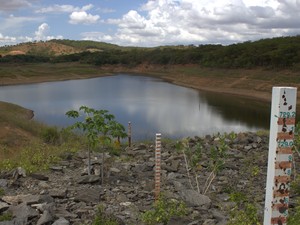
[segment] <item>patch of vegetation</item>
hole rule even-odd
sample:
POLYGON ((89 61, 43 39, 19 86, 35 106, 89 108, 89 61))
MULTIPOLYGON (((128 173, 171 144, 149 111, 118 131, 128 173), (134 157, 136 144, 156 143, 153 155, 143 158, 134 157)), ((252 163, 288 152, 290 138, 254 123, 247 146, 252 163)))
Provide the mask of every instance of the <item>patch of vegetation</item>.
POLYGON ((14 218, 13 217, 11 213, 4 213, 0 215, 0 220, 1 222, 6 221, 10 221, 14 218))
POLYGON ((92 225, 119 225, 119 223, 117 219, 112 215, 109 215, 104 212, 104 207, 102 206, 98 206, 95 218, 92 223, 92 225))
MULTIPOLYGON (((182 46, 164 46, 152 48, 124 47, 101 42, 87 41, 61 40, 53 40, 45 43, 55 43, 61 47, 65 46, 74 48, 73 54, 69 54, 54 56, 52 49, 45 44, 43 45, 28 43, 27 44, 31 54, 25 55, 8 55, 0 58, 0 62, 8 62, 12 63, 21 62, 25 63, 42 62, 76 62, 87 63, 95 65, 120 65, 135 66, 141 64, 170 65, 197 64, 209 68, 232 68, 237 69, 241 68, 248 69, 258 68, 277 69, 298 69, 300 58, 300 36, 280 37, 259 40, 253 42, 249 41, 225 46, 212 44, 195 46, 196 45, 182 46), (96 51, 88 51, 90 50, 98 50, 96 51)), ((23 44, 19 46, 23 48, 27 45, 23 44)), ((0 52, 5 51, 0 48, 0 52)))
POLYGON ((189 139, 184 139, 176 144, 177 151, 182 152, 184 157, 187 174, 191 188, 195 190, 195 189, 200 193, 206 194, 213 182, 217 175, 224 167, 226 158, 228 157, 227 153, 228 147, 226 140, 229 138, 233 139, 237 136, 233 132, 229 134, 223 134, 225 135, 218 134, 215 139, 218 143, 210 148, 210 150, 207 154, 208 159, 207 162, 208 163, 207 167, 209 171, 209 175, 205 182, 202 186, 203 190, 200 190, 200 184, 198 178, 198 173, 201 171, 202 167, 200 163, 202 159, 203 144, 199 141, 196 145, 191 148, 190 146, 189 139), (195 184, 196 188, 192 185, 195 184))
POLYGON ((153 209, 145 212, 146 213, 143 213, 141 217, 143 222, 147 224, 148 225, 153 225, 161 223, 165 225, 169 222, 172 217, 177 216, 183 216, 186 214, 187 210, 186 206, 183 202, 175 200, 176 199, 168 199, 162 195, 161 195, 157 201, 156 200, 153 206, 153 209))
MULTIPOLYGON (((78 129, 82 131, 86 137, 87 141, 88 155, 88 173, 90 176, 91 164, 91 160, 90 156, 91 150, 95 150, 97 146, 102 147, 102 159, 104 163, 104 149, 108 148, 111 144, 113 139, 117 138, 117 143, 120 143, 120 138, 124 138, 127 136, 124 126, 115 120, 115 116, 111 114, 106 110, 96 110, 92 108, 85 106, 81 106, 78 111, 74 110, 71 110, 65 113, 70 118, 76 119, 80 117, 84 117, 83 121, 78 121, 73 124, 69 129, 78 129)), ((102 172, 101 176, 102 180, 102 184, 104 182, 103 173, 103 162, 102 165, 102 172)))

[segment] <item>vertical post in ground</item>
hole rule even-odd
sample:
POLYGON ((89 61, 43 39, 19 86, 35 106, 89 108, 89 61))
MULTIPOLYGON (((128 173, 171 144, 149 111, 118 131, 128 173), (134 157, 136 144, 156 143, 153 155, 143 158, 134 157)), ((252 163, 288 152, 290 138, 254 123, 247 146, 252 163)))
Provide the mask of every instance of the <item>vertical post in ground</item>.
POLYGON ((270 126, 269 148, 268 165, 267 179, 265 203, 264 216, 264 225, 286 225, 287 221, 291 176, 292 162, 293 158, 292 153, 292 148, 294 144, 294 131, 295 127, 296 105, 297 89, 290 87, 273 87, 272 94, 272 102, 270 126))
POLYGON ((128 125, 128 147, 131 147, 131 123, 129 120, 128 125))
POLYGON ((161 178, 161 135, 160 133, 156 133, 156 137, 155 154, 155 200, 158 200, 160 194, 161 178))

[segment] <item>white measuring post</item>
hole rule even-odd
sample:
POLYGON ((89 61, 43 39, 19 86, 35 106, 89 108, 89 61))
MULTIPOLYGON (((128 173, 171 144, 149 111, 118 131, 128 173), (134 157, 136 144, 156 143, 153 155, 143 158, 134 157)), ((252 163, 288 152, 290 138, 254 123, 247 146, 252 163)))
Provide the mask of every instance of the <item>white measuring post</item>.
POLYGON ((272 94, 272 100, 269 145, 268 166, 266 190, 264 216, 264 225, 286 225, 287 223, 288 210, 292 163, 292 148, 294 144, 294 135, 296 111, 296 107, 297 89, 293 87, 273 87, 272 94))
POLYGON ((155 150, 155 200, 158 200, 160 194, 161 178, 161 135, 160 133, 156 133, 155 150))

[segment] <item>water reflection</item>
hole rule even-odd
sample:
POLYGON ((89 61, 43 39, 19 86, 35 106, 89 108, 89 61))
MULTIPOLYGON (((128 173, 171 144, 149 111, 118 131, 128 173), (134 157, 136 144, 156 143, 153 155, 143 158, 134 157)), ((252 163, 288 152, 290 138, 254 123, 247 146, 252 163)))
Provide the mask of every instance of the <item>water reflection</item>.
POLYGON ((269 109, 267 105, 261 105, 254 101, 246 100, 235 97, 230 98, 215 94, 199 92, 195 90, 170 84, 154 78, 121 74, 114 76, 80 80, 24 85, 0 87, 0 100, 5 101, 12 102, 34 110, 35 114, 35 119, 52 125, 63 126, 71 125, 72 121, 65 116, 65 112, 71 109, 78 109, 81 105, 85 105, 98 109, 106 109, 116 116, 116 119, 126 127, 129 120, 132 122, 133 139, 137 140, 140 139, 153 138, 156 132, 161 132, 164 137, 170 137, 174 138, 198 135, 200 136, 219 132, 242 131, 253 131, 258 129, 267 128, 269 121, 268 122, 269 109))
POLYGON ((238 97, 234 95, 226 95, 215 93, 200 92, 199 97, 204 101, 211 107, 215 108, 215 110, 220 111, 220 113, 225 120, 233 121, 237 122, 239 121, 243 121, 243 123, 249 127, 254 127, 254 128, 258 126, 265 129, 269 129, 270 121, 271 102, 264 102, 252 100, 245 98, 238 97))

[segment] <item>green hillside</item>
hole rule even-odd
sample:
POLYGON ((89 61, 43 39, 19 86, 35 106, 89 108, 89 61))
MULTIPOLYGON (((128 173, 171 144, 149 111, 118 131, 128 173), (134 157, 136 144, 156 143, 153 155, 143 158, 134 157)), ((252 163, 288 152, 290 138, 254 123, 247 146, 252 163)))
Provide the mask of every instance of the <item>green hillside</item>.
POLYGON ((296 70, 300 69, 300 36, 291 36, 258 40, 258 41, 239 43, 226 46, 209 44, 196 46, 194 45, 185 46, 181 45, 175 46, 161 46, 153 48, 125 47, 102 42, 88 41, 60 40, 52 40, 47 42, 25 43, 13 46, 6 46, 0 48, 1 57, 0 62, 12 63, 17 62, 49 62, 53 63, 70 62, 75 62, 86 63, 96 65, 117 65, 135 66, 141 64, 148 64, 171 65, 194 64, 200 65, 204 67, 223 68, 242 68, 247 69, 252 68, 291 69, 296 70))

